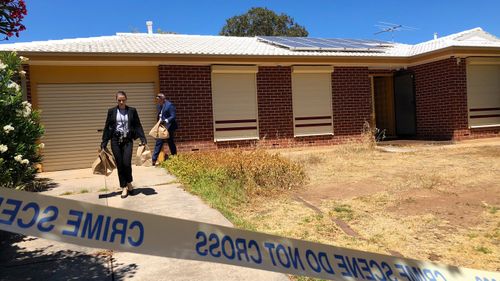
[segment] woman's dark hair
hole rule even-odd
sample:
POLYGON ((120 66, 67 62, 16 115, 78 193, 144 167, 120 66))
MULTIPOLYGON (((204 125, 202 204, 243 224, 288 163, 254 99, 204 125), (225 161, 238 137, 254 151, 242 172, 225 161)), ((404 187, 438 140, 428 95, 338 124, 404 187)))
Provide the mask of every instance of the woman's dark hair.
POLYGON ((122 95, 123 96, 127 99, 128 99, 126 93, 123 91, 117 91, 116 96, 117 99, 118 95, 122 95))

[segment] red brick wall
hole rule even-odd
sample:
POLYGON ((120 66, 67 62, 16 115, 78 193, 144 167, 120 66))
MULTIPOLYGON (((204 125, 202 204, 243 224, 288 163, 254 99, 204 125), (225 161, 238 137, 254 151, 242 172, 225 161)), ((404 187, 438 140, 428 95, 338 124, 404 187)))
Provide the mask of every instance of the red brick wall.
POLYGON ((447 140, 451 139, 457 134, 464 134, 468 128, 467 109, 466 66, 464 60, 458 64, 455 58, 451 58, 416 66, 410 69, 414 72, 416 100, 417 137, 425 139, 447 140))
POLYGON ((258 104, 259 126, 259 135, 261 139, 270 139, 293 138, 294 133, 293 122, 292 93, 292 88, 291 67, 260 67, 257 76, 257 90, 258 104))
POLYGON ((257 92, 260 141, 239 141, 213 142, 213 121, 211 95, 210 66, 171 66, 163 65, 159 68, 160 82, 160 90, 176 105, 179 124, 180 128, 177 132, 177 143, 180 151, 200 150, 231 147, 286 147, 328 145, 360 140, 364 120, 369 121, 371 113, 371 96, 370 85, 367 68, 359 67, 336 67, 332 75, 332 95, 334 122, 334 136, 293 137, 293 117, 291 79, 291 67, 260 67, 257 76, 257 92))
POLYGON ((490 128, 479 128, 469 129, 470 133, 469 135, 461 136, 456 137, 455 139, 459 140, 470 139, 483 138, 496 137, 500 137, 500 127, 494 127, 490 128))
POLYGON ((179 129, 176 133, 176 141, 179 145, 179 150, 204 149, 213 146, 213 121, 212 106, 211 83, 211 71, 209 66, 191 66, 169 65, 159 65, 159 71, 160 91, 166 94, 167 98, 175 104, 177 112, 177 120, 179 124, 179 129))
POLYGON ((395 71, 394 70, 380 69, 370 69, 369 72, 370 75, 389 75, 394 74, 395 71))
POLYGON ((359 135, 362 131, 364 121, 370 122, 372 111, 371 84, 368 75, 368 69, 363 67, 335 67, 333 74, 332 72, 333 110, 334 132, 335 136, 348 136, 359 135))
POLYGON ((259 123, 261 139, 258 143, 254 141, 222 143, 218 146, 234 146, 234 144, 241 146, 254 145, 265 147, 283 147, 306 146, 328 145, 360 140, 364 120, 369 121, 371 113, 371 97, 370 82, 367 68, 359 67, 336 67, 332 75, 332 99, 334 136, 322 136, 300 137, 294 138, 291 78, 291 67, 260 67, 257 76, 257 90, 259 110, 259 123))
POLYGON ((490 128, 474 129, 470 130, 468 126, 467 97, 466 64, 463 59, 457 64, 457 58, 447 59, 420 65, 411 68, 415 75, 416 108, 417 122, 417 137, 422 139, 443 140, 448 140, 452 139, 457 140, 495 136, 499 134, 500 128, 490 128))

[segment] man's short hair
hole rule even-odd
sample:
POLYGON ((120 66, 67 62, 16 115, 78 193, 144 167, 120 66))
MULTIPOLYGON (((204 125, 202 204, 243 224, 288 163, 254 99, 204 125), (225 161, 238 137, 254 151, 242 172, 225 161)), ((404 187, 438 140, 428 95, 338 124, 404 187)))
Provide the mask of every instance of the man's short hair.
POLYGON ((158 93, 156 96, 159 98, 165 99, 166 97, 165 98, 165 94, 161 93, 158 93))

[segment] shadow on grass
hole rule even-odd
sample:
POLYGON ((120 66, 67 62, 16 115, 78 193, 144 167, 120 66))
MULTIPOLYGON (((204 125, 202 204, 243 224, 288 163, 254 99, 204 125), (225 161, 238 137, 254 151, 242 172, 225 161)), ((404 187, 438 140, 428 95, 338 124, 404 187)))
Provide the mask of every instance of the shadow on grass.
POLYGON ((35 248, 27 248, 22 245, 25 242, 33 241, 40 238, 26 237, 22 235, 0 231, 0 281, 21 280, 124 280, 134 276, 138 268, 137 264, 125 264, 114 261, 112 257, 112 252, 95 250, 92 254, 71 250, 65 250, 51 251, 52 245, 35 248), (114 267, 111 271, 111 263, 114 267))

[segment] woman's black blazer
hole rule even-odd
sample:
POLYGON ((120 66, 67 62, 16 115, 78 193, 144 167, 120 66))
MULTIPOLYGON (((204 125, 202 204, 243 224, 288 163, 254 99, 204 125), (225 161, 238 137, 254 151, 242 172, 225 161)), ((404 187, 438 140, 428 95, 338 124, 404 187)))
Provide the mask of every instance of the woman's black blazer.
MULTIPOLYGON (((137 110, 132 107, 126 106, 128 113, 128 123, 129 133, 128 137, 135 140, 139 138, 141 139, 142 143, 146 144, 146 139, 144 133, 137 110)), ((115 132, 116 126, 116 119, 118 107, 116 106, 108 110, 107 116, 103 132, 102 139, 101 147, 105 147, 110 139, 111 139, 115 132)))

